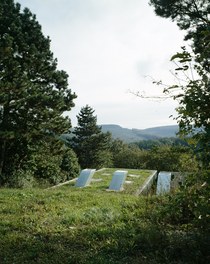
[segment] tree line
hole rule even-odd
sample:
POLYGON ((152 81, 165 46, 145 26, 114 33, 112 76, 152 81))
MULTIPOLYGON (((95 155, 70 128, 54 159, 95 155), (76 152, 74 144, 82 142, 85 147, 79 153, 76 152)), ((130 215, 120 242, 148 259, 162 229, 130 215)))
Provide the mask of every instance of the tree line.
POLYGON ((164 139, 157 141, 147 141, 139 142, 129 145, 119 140, 113 140, 110 133, 102 133, 93 109, 89 105, 83 106, 77 117, 78 125, 74 129, 70 136, 66 136, 71 132, 71 120, 64 116, 65 111, 70 111, 74 105, 74 100, 77 96, 68 86, 68 75, 65 71, 57 69, 57 61, 50 49, 50 38, 44 36, 35 15, 27 7, 22 11, 20 5, 12 0, 1 0, 0 5, 0 142, 0 186, 15 186, 43 184, 53 184, 67 180, 78 175, 80 169, 88 167, 92 168, 111 167, 166 170, 195 170, 199 168, 208 169, 210 160, 210 150, 209 93, 210 89, 209 82, 209 24, 208 15, 210 7, 208 1, 204 0, 187 1, 183 2, 178 0, 164 1, 151 0, 150 4, 154 6, 156 14, 176 21, 179 27, 187 32, 185 40, 191 40, 192 48, 189 52, 185 47, 171 58, 180 66, 175 69, 177 77, 182 72, 186 79, 184 83, 179 80, 179 85, 173 85, 164 90, 167 94, 174 90, 180 91, 173 97, 180 102, 177 111, 178 115, 177 120, 182 135, 192 135, 188 142, 178 139, 164 139), (187 72, 196 71, 198 78, 190 79, 187 72))
POLYGON ((101 131, 101 127, 97 125, 97 116, 93 114, 95 112, 89 105, 85 105, 81 110, 77 117, 78 121, 78 126, 73 130, 72 134, 66 136, 65 142, 67 146, 71 147, 77 155, 81 168, 94 168, 98 169, 104 167, 126 168, 141 169, 146 169, 174 171, 191 171, 196 169, 196 162, 193 156, 192 150, 184 140, 173 138, 154 140, 147 140, 128 144, 119 139, 112 139, 110 132, 104 133, 101 131))

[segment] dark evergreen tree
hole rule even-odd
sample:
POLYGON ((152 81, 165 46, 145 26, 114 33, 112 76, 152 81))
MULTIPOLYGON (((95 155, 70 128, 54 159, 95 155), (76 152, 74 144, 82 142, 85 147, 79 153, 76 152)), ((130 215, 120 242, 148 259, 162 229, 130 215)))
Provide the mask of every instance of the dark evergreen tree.
POLYGON ((82 107, 80 112, 77 116, 78 124, 73 133, 75 135, 72 139, 72 146, 78 157, 79 163, 82 168, 99 168, 105 166, 111 166, 111 155, 109 150, 110 148, 111 137, 110 133, 101 133, 101 127, 97 125, 97 116, 94 116, 94 110, 90 106, 86 105, 85 107, 82 107))
POLYGON ((53 145, 55 136, 65 132, 71 125, 70 120, 62 115, 64 111, 69 111, 74 105, 73 100, 76 96, 68 87, 68 76, 66 72, 61 70, 57 70, 57 60, 53 58, 53 54, 50 50, 50 39, 42 34, 41 27, 34 16, 27 7, 22 12, 20 5, 12 0, 1 0, 0 3, 0 174, 6 176, 23 167, 33 153, 34 145, 44 145, 46 141, 53 145))

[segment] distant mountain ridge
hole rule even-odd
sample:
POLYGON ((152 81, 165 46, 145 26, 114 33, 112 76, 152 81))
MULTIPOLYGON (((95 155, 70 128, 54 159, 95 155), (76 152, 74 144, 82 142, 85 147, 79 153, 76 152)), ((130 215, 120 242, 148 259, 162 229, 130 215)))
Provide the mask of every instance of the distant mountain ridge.
POLYGON ((118 125, 112 124, 103 124, 99 126, 103 127, 102 128, 102 132, 109 132, 111 133, 113 138, 116 139, 120 139, 128 143, 144 140, 155 139, 169 137, 176 137, 176 135, 179 129, 178 126, 179 125, 162 126, 149 128, 145 129, 137 129, 133 128, 133 129, 124 128, 118 125))

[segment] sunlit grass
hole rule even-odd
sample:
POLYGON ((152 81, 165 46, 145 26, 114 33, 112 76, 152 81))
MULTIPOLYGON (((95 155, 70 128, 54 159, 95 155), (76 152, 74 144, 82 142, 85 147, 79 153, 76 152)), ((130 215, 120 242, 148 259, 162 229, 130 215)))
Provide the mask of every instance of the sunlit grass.
MULTIPOLYGON (((103 169, 95 172, 93 176, 93 180, 89 186, 85 188, 84 187, 84 191, 88 191, 85 189, 95 190, 95 192, 105 192, 109 187, 113 174, 116 170, 124 170, 128 171, 127 178, 126 176, 126 181, 123 187, 124 190, 119 193, 124 194, 132 194, 134 195, 140 187, 144 184, 146 180, 152 173, 152 171, 148 170, 127 169, 107 168, 103 169)), ((75 183, 73 181, 69 186, 74 187, 75 183)))
MULTIPOLYGON (((118 232, 125 227, 123 220, 126 216, 130 207, 135 205, 139 198, 133 194, 138 186, 150 175, 150 171, 129 170, 129 174, 138 175, 140 178, 132 178, 133 183, 129 185, 125 184, 125 189, 121 192, 107 192, 113 173, 116 169, 106 169, 101 171, 96 172, 93 179, 103 179, 98 182, 92 182, 91 185, 85 188, 76 188, 74 183, 63 186, 53 189, 26 189, 22 190, 10 189, 1 189, 0 194, 0 257, 1 263, 90 263, 117 263, 118 256, 114 256, 108 260, 106 257, 107 251, 117 250, 120 242, 118 232), (91 256, 94 256, 95 262, 91 262, 91 256)), ((131 240, 126 243, 133 243, 131 240)))
POLYGON ((189 235, 185 232, 180 231, 180 226, 172 226, 161 220, 159 211, 167 200, 167 196, 155 197, 135 196, 136 191, 145 181, 152 171, 129 170, 127 179, 133 183, 125 184, 123 192, 107 192, 113 172, 118 169, 106 169, 95 173, 93 178, 102 180, 93 182, 86 188, 77 188, 74 183, 50 189, 0 189, 0 264, 7 264, 40 264, 49 264, 54 263, 71 264, 116 264, 127 263, 135 264, 140 263, 144 264, 167 263, 171 264, 180 263, 197 263, 203 247, 201 247, 194 262, 194 249, 198 250, 200 236, 196 232, 189 235), (181 259, 188 260, 190 254, 190 262, 176 262, 175 258, 180 260, 180 252, 182 252, 181 259), (188 247, 184 246, 188 243, 188 247))
MULTIPOLYGON (((112 192, 95 192, 95 188, 86 188, 82 189, 68 186, 58 189, 38 190, 40 189, 24 190, 1 189, 0 196, 0 249, 1 247, 0 255, 1 263, 35 263, 38 259, 38 263, 86 263, 85 261, 89 256, 94 255, 102 248, 111 247, 117 242, 118 236, 110 234, 111 230, 118 230, 124 225, 122 221, 124 217, 124 209, 135 204, 139 198, 132 195, 124 194, 119 194, 112 192), (67 259, 59 259, 60 254, 67 259), (97 244, 95 239, 98 240, 97 244)), ((103 253, 100 258, 105 259, 103 253)), ((111 262, 101 262, 104 263, 113 263, 111 262)))

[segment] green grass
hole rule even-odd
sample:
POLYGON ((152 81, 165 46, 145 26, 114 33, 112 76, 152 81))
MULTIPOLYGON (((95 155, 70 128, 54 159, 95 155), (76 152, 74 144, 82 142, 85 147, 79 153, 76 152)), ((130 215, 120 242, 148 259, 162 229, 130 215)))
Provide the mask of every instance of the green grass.
MULTIPOLYGON (((135 195, 138 189, 143 185, 146 180, 152 173, 152 171, 148 170, 127 169, 118 169, 120 170, 124 170, 128 171, 128 175, 127 175, 125 184, 124 185, 124 190, 120 193, 124 194, 128 194, 135 195), (127 183, 128 180, 131 183, 127 183)), ((103 192, 107 191, 108 187, 109 187, 113 174, 116 170, 119 170, 116 168, 106 168, 102 170, 100 170, 95 172, 93 176, 93 180, 90 185, 85 188, 89 188, 92 191, 99 192, 103 192), (94 179, 99 179, 102 181, 95 181, 94 183, 94 179)), ((72 182, 69 186, 74 187, 75 182, 72 182)))
MULTIPOLYGON (((0 263, 108 263, 116 263, 120 260, 126 257, 127 248, 123 253, 114 255, 118 249, 120 241, 118 232, 125 229, 125 224, 122 220, 127 209, 133 206, 137 201, 139 197, 132 195, 150 174, 150 171, 145 171, 129 170, 129 174, 137 174, 141 177, 134 179, 132 184, 126 185, 124 192, 107 192, 106 190, 110 183, 112 175, 115 169, 107 169, 95 173, 94 179, 103 179, 99 182, 92 182, 91 185, 85 188, 77 188, 72 184, 53 189, 44 190, 38 189, 14 190, 16 189, 1 189, 0 194, 0 235, 1 239, 0 244, 0 263), (110 254, 110 259, 106 257, 110 254)), ((124 244, 123 249, 131 242, 128 239, 124 244)))
POLYGON ((91 192, 90 188, 82 189, 70 188, 66 187, 61 189, 43 190, 19 190, 1 189, 0 196, 0 235, 1 239, 0 244, 0 263, 99 263, 97 259, 105 258, 102 263, 115 263, 110 260, 106 260, 107 253, 100 254, 101 250, 112 248, 116 243, 116 235, 111 234, 115 229, 115 233, 124 226, 121 220, 123 217, 123 209, 134 204, 138 198, 130 195, 118 195, 108 192, 91 192), (96 257, 96 262, 92 262, 91 257, 96 257))
MULTIPOLYGON (((132 178, 133 183, 125 186, 125 190, 121 192, 106 192, 114 169, 106 169, 95 174, 93 178, 103 178, 101 182, 92 182, 90 186, 85 188, 76 188, 73 184, 51 189, 27 189, 23 190, 11 189, 0 189, 0 264, 33 264, 37 263, 74 264, 116 264, 127 263, 131 264, 180 263, 193 263, 194 255, 188 256, 198 250, 198 245, 194 241, 190 245, 182 232, 178 232, 179 227, 175 228, 156 220, 156 212, 159 205, 164 204, 164 197, 160 198, 137 197, 134 193, 150 174, 148 171, 129 170, 129 174, 139 174, 140 178, 132 178)), ((198 261, 199 253, 194 263, 203 263, 198 261)))

